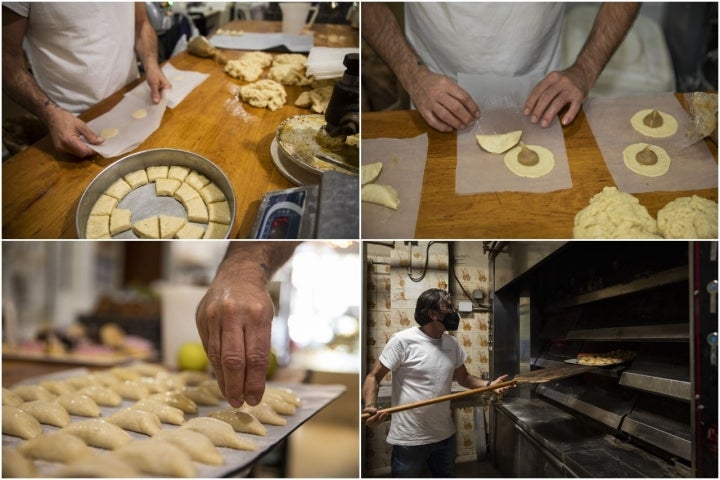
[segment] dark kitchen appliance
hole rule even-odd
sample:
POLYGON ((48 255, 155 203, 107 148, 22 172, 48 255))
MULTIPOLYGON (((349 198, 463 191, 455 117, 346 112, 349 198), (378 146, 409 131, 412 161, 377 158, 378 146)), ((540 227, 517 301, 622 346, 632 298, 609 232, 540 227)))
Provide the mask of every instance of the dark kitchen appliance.
POLYGON ((554 244, 545 255, 532 254, 540 247, 529 242, 489 243, 491 272, 495 288, 492 312, 493 340, 491 376, 552 368, 582 353, 601 353, 620 349, 635 352, 635 359, 624 364, 591 370, 581 375, 539 385, 523 385, 506 393, 504 402, 490 409, 490 447, 499 470, 506 476, 647 477, 717 477, 717 296, 717 242, 662 242, 573 242, 554 244))

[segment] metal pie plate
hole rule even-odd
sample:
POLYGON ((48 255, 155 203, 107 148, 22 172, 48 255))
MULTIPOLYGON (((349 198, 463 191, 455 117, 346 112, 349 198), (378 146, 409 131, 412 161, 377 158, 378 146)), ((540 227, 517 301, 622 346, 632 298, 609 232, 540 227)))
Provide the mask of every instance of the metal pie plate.
MULTIPOLYGON (((76 231, 79 238, 84 239, 88 219, 95 203, 115 181, 132 172, 152 166, 182 166, 195 170, 204 175, 222 191, 228 203, 230 214, 230 223, 224 238, 228 238, 235 222, 236 202, 234 191, 228 178, 219 167, 204 157, 189 151, 163 148, 143 151, 132 154, 117 161, 105 169, 92 180, 81 196, 76 213, 76 231)), ((133 223, 142 219, 161 214, 187 218, 187 213, 183 205, 173 197, 156 196, 155 191, 155 183, 151 182, 132 191, 119 201, 117 208, 131 209, 133 223)), ((131 229, 111 237, 115 239, 138 239, 131 229)), ((204 227, 208 224, 189 222, 204 227)))
POLYGON ((358 176, 359 154, 359 148, 346 145, 334 150, 317 144, 315 136, 326 123, 323 115, 319 114, 299 115, 287 118, 278 127, 275 140, 277 145, 277 154, 280 162, 287 171, 292 170, 291 174, 298 178, 306 178, 317 177, 317 183, 324 172, 332 170, 353 176, 358 176), (323 160, 317 156, 329 159, 323 160), (299 173, 300 171, 304 171, 304 175, 299 173))

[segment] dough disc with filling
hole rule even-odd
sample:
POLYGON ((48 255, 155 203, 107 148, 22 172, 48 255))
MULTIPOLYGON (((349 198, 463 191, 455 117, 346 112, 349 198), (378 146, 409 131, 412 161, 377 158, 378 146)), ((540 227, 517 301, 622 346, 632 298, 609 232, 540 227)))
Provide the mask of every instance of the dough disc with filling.
POLYGON ((546 175, 552 171, 555 165, 555 161, 553 153, 546 148, 534 145, 526 145, 527 148, 533 151, 538 155, 539 159, 537 164, 530 166, 523 165, 518 160, 518 156, 521 150, 520 146, 514 148, 507 153, 504 158, 504 162, 510 171, 518 176, 530 178, 537 178, 546 175))
POLYGON ((664 175, 669 170, 671 159, 665 150, 659 146, 642 143, 636 143, 625 148, 623 152, 623 159, 626 166, 632 171, 638 174, 650 177, 655 177, 664 175), (652 165, 643 165, 636 160, 636 155, 646 147, 650 147, 650 150, 656 154, 658 161, 652 165))
POLYGON ((142 108, 136 110, 132 113, 132 117, 136 119, 141 119, 146 117, 148 113, 146 109, 142 108))
POLYGON ((638 112, 632 116, 630 122, 633 128, 640 133, 647 136, 657 138, 662 138, 674 135, 678 129, 678 124, 674 117, 664 112, 658 110, 658 112, 661 116, 663 123, 662 125, 656 128, 649 127, 643 123, 644 118, 651 113, 654 109, 646 109, 638 112))
POLYGON ((361 196, 362 201, 374 203, 396 210, 399 208, 399 199, 397 191, 392 187, 388 185, 380 185, 372 183, 370 184, 362 185, 361 196))

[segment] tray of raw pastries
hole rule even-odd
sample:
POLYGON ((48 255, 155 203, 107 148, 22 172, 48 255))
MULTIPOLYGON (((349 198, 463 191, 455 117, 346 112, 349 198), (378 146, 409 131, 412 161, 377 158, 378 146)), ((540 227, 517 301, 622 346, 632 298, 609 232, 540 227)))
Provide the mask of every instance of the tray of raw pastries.
POLYGON ((247 472, 258 459, 320 410, 342 394, 346 388, 341 385, 321 385, 268 383, 263 401, 256 407, 245 406, 235 410, 222 398, 215 380, 205 373, 191 372, 171 372, 158 365, 143 363, 91 373, 84 369, 76 369, 36 378, 3 390, 3 438, 2 477, 54 476, 71 477, 131 477, 135 476, 218 477, 247 472))

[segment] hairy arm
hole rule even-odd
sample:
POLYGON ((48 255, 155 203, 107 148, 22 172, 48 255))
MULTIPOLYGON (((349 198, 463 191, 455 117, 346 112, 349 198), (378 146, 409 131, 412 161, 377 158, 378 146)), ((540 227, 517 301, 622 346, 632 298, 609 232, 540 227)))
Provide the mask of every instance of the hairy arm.
POLYGON ((430 71, 407 41, 394 14, 386 3, 370 2, 362 6, 362 33, 365 40, 390 67, 412 99, 418 111, 430 126, 440 131, 446 132, 467 127, 480 115, 480 110, 468 93, 447 77, 430 71))
POLYGON ((157 35, 148 18, 145 4, 140 2, 135 4, 135 51, 143 65, 146 75, 147 81, 151 89, 151 98, 154 103, 159 103, 162 90, 171 88, 171 84, 162 72, 158 63, 158 52, 157 35))
POLYGON ((527 100, 524 111, 534 123, 539 121, 543 127, 549 126, 553 119, 564 106, 569 104, 568 110, 561 120, 563 125, 567 125, 574 119, 592 87, 631 27, 640 9, 640 3, 604 3, 599 10, 590 33, 574 64, 566 70, 551 73, 534 88, 527 100))
MULTIPOLYGON (((501 383, 507 380, 508 375, 503 375, 492 381, 487 381, 473 375, 468 372, 464 364, 456 369, 454 373, 454 377, 462 387, 473 389, 480 388, 501 383)), ((496 390, 497 392, 501 393, 507 390, 510 387, 504 387, 496 390)))
POLYGON ((271 324, 274 312, 272 300, 266 287, 272 276, 291 256, 299 242, 249 242, 231 242, 215 277, 198 307, 196 318, 198 331, 211 364, 217 377, 219 386, 232 406, 239 407, 245 402, 255 406, 260 400, 264 391, 266 373, 269 363, 271 324))
POLYGON ((379 385, 382 380, 390 370, 377 360, 371 372, 366 377, 362 387, 363 413, 368 413, 372 416, 367 419, 366 424, 372 426, 382 423, 387 417, 388 413, 377 413, 378 410, 376 404, 379 385))
POLYGON ((85 123, 78 119, 71 113, 60 107, 51 99, 42 90, 29 70, 25 66, 22 43, 27 29, 27 18, 26 18, 3 6, 2 11, 3 24, 2 37, 2 60, 3 64, 2 75, 3 92, 35 116, 48 127, 54 145, 58 150, 65 151, 79 157, 94 155, 94 151, 82 142, 81 136, 86 138, 89 143, 96 144, 102 143, 103 139, 90 130, 85 123))

